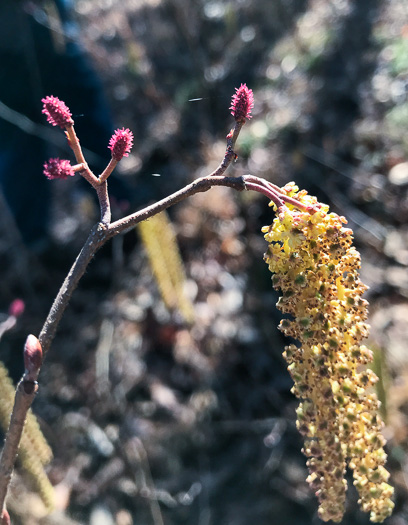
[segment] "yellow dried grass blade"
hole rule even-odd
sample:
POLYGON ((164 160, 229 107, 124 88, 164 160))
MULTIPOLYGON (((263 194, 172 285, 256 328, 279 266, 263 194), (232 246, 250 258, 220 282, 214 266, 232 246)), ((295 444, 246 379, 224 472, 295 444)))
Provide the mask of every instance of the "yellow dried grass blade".
MULTIPOLYGON (((35 416, 30 409, 28 414, 19 449, 19 459, 22 466, 29 476, 36 490, 41 497, 48 511, 52 511, 54 507, 54 490, 43 467, 50 462, 52 458, 52 452, 46 440, 41 431, 35 416)), ((15 388, 7 370, 0 361, 0 424, 4 431, 7 431, 14 402, 15 388)))

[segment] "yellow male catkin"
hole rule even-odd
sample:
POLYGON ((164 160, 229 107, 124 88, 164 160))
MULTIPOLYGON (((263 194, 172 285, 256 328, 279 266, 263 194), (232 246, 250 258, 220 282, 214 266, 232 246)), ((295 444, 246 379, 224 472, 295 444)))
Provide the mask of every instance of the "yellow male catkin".
POLYGON ((184 287, 185 281, 185 273, 178 246, 174 230, 166 212, 164 211, 138 224, 138 229, 148 256, 150 264, 164 302, 168 308, 178 308, 184 318, 188 323, 192 323, 194 319, 194 311, 191 302, 185 293, 184 287))
POLYGON ((285 316, 280 325, 281 331, 298 341, 299 345, 291 344, 285 348, 284 356, 288 363, 288 369, 294 381, 293 392, 302 400, 297 411, 297 427, 305 439, 303 451, 308 458, 307 463, 310 473, 308 481, 319 499, 319 515, 322 520, 340 522, 343 516, 347 483, 345 479, 346 465, 353 470, 354 482, 360 496, 359 503, 363 511, 369 512, 371 521, 381 522, 392 513, 394 505, 392 501, 393 489, 388 483, 389 474, 384 467, 386 455, 383 449, 385 441, 381 433, 383 424, 378 413, 379 403, 371 387, 378 379, 371 370, 361 366, 372 361, 372 352, 362 344, 368 333, 367 318, 367 301, 361 297, 367 287, 359 279, 360 255, 352 245, 352 230, 345 227, 346 219, 330 212, 328 207, 290 182, 282 191, 307 206, 313 206, 313 212, 301 211, 289 204, 282 207, 272 225, 262 228, 269 245, 265 258, 271 272, 274 287, 283 293, 277 305, 285 316))

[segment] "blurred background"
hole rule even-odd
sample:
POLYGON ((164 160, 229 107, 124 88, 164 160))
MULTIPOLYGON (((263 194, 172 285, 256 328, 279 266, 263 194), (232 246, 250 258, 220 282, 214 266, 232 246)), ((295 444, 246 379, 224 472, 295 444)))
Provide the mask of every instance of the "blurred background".
MULTIPOLYGON (((388 441, 389 466, 396 491, 396 509, 388 524, 407 523, 408 340, 408 6, 404 0, 279 0, 269 1, 142 0, 2 1, 0 11, 0 310, 6 320, 9 306, 17 297, 24 302, 25 311, 0 341, 0 358, 15 381, 22 375, 22 347, 28 333, 38 334, 61 283, 99 214, 95 198, 80 177, 49 183, 42 174, 42 164, 50 157, 73 158, 61 131, 47 125, 41 111, 41 97, 56 95, 69 105, 88 161, 98 174, 109 160, 108 140, 115 127, 129 127, 135 135, 134 147, 109 180, 115 219, 164 196, 214 169, 224 156, 226 135, 234 122, 228 110, 234 89, 244 82, 255 91, 255 108, 237 143, 238 161, 227 171, 231 175, 254 174, 280 185, 292 180, 347 217, 362 257, 362 280, 369 285, 371 336, 388 441)), ((267 267, 262 259, 266 244, 259 229, 274 220, 266 198, 257 194, 237 194, 226 188, 216 188, 173 207, 169 212, 184 263, 186 292, 195 312, 192 321, 164 304, 137 230, 115 240, 98 253, 73 296, 41 373, 40 390, 33 408, 55 457, 47 470, 55 489, 57 510, 50 516, 23 470, 19 469, 7 504, 16 524, 183 525, 318 524, 316 500, 305 481, 307 476, 301 438, 295 427, 296 400, 290 392, 291 381, 281 354, 285 341, 276 328, 280 318, 267 267)), ((368 517, 358 510, 356 492, 350 487, 344 524, 368 524, 368 517)))

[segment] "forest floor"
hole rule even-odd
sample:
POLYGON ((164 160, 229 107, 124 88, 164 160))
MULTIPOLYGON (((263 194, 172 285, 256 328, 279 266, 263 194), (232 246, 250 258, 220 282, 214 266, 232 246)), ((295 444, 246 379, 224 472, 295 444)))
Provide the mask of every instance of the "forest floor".
MULTIPOLYGON (((48 471, 55 488, 58 511, 47 517, 41 502, 20 470, 12 487, 9 506, 16 524, 181 525, 318 524, 316 499, 306 482, 307 472, 301 438, 295 427, 297 401, 290 391, 292 384, 281 354, 285 341, 277 329, 280 317, 263 253, 267 249, 260 228, 274 220, 265 197, 217 188, 187 200, 169 211, 184 263, 187 293, 194 307, 194 321, 188 324, 179 310, 165 307, 136 229, 115 240, 96 256, 68 307, 40 377, 40 391, 33 408, 55 456, 48 471)), ((403 524, 408 517, 407 454, 408 414, 408 134, 408 8, 403 1, 300 0, 275 2, 158 0, 141 2, 76 1, 82 43, 100 76, 117 125, 131 128, 135 135, 135 149, 117 170, 129 189, 130 210, 161 198, 210 171, 224 158, 225 138, 233 122, 228 109, 234 88, 244 82, 255 91, 254 118, 245 126, 235 147, 239 158, 229 170, 230 175, 252 174, 282 185, 291 180, 349 219, 362 260, 361 278, 369 287, 371 334, 369 344, 376 354, 375 369, 381 380, 391 478, 396 490, 396 511, 388 524, 403 524)), ((19 246, 17 262, 2 255, 4 274, 0 290, 3 308, 17 296, 23 297, 27 308, 17 327, 3 336, 0 355, 16 380, 22 364, 13 357, 28 333, 38 333, 57 290, 98 215, 92 197, 72 180, 56 182, 50 234, 52 248, 39 256, 19 246)), ((344 524, 368 524, 367 516, 358 511, 357 496, 351 487, 344 524)), ((113 212, 119 217, 123 203, 116 201, 113 212)))

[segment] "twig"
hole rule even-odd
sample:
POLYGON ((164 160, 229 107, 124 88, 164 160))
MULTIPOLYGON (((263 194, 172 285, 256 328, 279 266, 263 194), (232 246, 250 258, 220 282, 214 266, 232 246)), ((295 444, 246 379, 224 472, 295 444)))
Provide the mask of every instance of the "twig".
POLYGON ((116 159, 112 158, 111 159, 105 169, 99 177, 99 182, 101 183, 105 182, 110 175, 113 171, 118 163, 118 161, 116 159))
POLYGON ((83 163, 86 167, 87 165, 86 161, 78 138, 76 134, 75 129, 73 125, 69 125, 66 129, 66 136, 68 140, 69 145, 73 151, 78 164, 83 163))
POLYGON ((48 351, 53 339, 60 320, 68 304, 72 294, 80 279, 84 274, 89 263, 98 249, 106 242, 106 228, 101 222, 94 227, 64 281, 55 299, 40 333, 39 338, 45 356, 48 351))
POLYGON ((145 220, 194 194, 207 191, 214 186, 227 186, 239 191, 245 190, 245 182, 243 177, 236 177, 214 176, 210 175, 198 179, 167 197, 143 209, 128 216, 111 223, 107 228, 109 237, 125 232, 133 227, 138 223, 145 220))
MULTIPOLYGON (((238 191, 249 190, 261 192, 280 205, 287 199, 281 194, 276 194, 264 179, 251 176, 248 183, 245 177, 231 177, 210 175, 196 180, 173 194, 137 212, 110 224, 101 222, 94 227, 64 281, 47 317, 39 336, 44 356, 47 354, 54 337, 60 321, 73 293, 91 260, 99 248, 111 238, 120 233, 124 233, 138 223, 181 201, 194 194, 207 191, 214 186, 228 186, 238 191)), ((29 394, 24 390, 24 380, 17 387, 16 400, 12 415, 12 422, 16 429, 12 434, 9 430, 6 436, 2 457, 7 453, 6 467, 0 469, 0 508, 2 508, 10 479, 15 457, 14 450, 17 450, 26 415, 36 392, 29 394), (10 448, 12 452, 8 452, 10 448)), ((106 183, 98 187, 102 190, 106 183)))
POLYGON ((36 393, 37 388, 26 391, 24 379, 22 379, 18 385, 16 391, 15 401, 12 412, 8 431, 1 457, 0 468, 0 502, 4 502, 10 480, 13 470, 27 413, 32 403, 36 393))
POLYGON ((99 248, 111 238, 132 228, 138 223, 151 217, 194 194, 207 191, 214 186, 225 186, 230 187, 238 191, 249 190, 259 191, 265 194, 270 198, 273 192, 264 192, 264 185, 267 181, 263 179, 251 176, 251 181, 257 181, 257 184, 247 186, 245 177, 208 176, 200 178, 169 196, 133 214, 107 225, 100 223, 95 226, 67 276, 52 306, 39 336, 45 356, 48 351, 61 318, 73 292, 91 260, 99 248))
POLYGON ((227 146, 225 155, 223 160, 221 163, 209 176, 213 177, 223 175, 223 174, 231 163, 232 161, 237 159, 237 156, 233 149, 240 132, 245 122, 246 121, 237 121, 234 127, 227 136, 227 146))
MULTIPOLYGON (((225 186, 230 187, 238 191, 251 190, 260 192, 272 199, 279 205, 283 204, 284 196, 273 192, 264 179, 250 176, 251 182, 246 182, 245 176, 239 177, 214 176, 210 175, 196 180, 173 194, 137 212, 110 224, 100 222, 92 230, 82 249, 66 277, 52 306, 40 333, 39 338, 44 356, 47 354, 54 337, 60 321, 73 293, 91 260, 99 248, 115 235, 125 232, 140 222, 181 201, 194 194, 207 191, 214 186, 225 186)), ((21 414, 16 423, 18 431, 11 433, 7 433, 3 455, 6 453, 6 447, 13 445, 12 450, 17 449, 21 434, 17 422, 21 425, 22 430, 26 413, 35 395, 29 396, 19 385, 16 396, 16 404, 13 410, 12 419, 14 424, 14 416, 16 409, 21 414)), ((0 505, 3 505, 12 470, 8 462, 6 467, 0 471, 0 505)), ((106 183, 98 187, 102 190, 106 183)))
POLYGON ((99 201, 100 206, 101 216, 100 220, 103 225, 109 225, 111 221, 111 213, 109 197, 108 192, 107 182, 105 181, 96 187, 96 191, 99 201))
MULTIPOLYGON (((101 221, 94 227, 65 279, 53 303, 37 340, 34 336, 28 336, 24 350, 26 371, 17 387, 15 401, 10 423, 0 461, 0 510, 4 509, 4 504, 27 412, 37 392, 37 379, 42 363, 42 357, 46 355, 54 338, 60 321, 74 291, 95 253, 111 238, 132 228, 140 222, 197 193, 207 191, 214 186, 227 186, 239 191, 247 190, 260 192, 274 202, 280 210, 286 202, 305 210, 305 206, 287 195, 281 189, 265 180, 251 175, 236 177, 228 177, 223 174, 236 156, 234 149, 235 143, 242 128, 251 111, 253 103, 252 92, 243 84, 234 96, 231 108, 236 121, 234 127, 227 136, 227 145, 224 158, 216 170, 209 175, 198 179, 167 197, 139 211, 112 223, 107 185, 106 180, 120 159, 128 154, 132 145, 133 135, 128 129, 117 130, 111 140, 109 147, 112 152, 112 159, 99 178, 94 175, 87 164, 74 128, 70 110, 54 96, 43 100, 48 121, 52 124, 65 128, 69 144, 75 155, 78 164, 72 169, 79 172, 96 190, 100 204, 101 214, 101 221)), ((159 524, 162 520, 159 513, 154 519, 159 524)))

